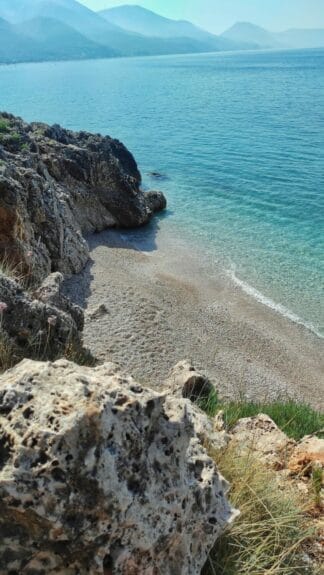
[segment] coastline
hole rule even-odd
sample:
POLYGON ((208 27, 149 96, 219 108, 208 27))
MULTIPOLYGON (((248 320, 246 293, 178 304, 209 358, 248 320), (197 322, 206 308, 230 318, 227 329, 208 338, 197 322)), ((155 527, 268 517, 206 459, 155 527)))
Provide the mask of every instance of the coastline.
POLYGON ((303 326, 282 315, 245 291, 220 269, 218 275, 209 272, 203 257, 189 249, 185 244, 170 237, 156 222, 148 229, 128 232, 106 231, 88 238, 91 260, 84 271, 66 282, 66 294, 87 310, 84 337, 85 345, 102 361, 113 361, 144 383, 151 385, 153 380, 161 387, 171 368, 179 361, 185 358, 191 359, 197 368, 208 374, 223 398, 245 397, 251 400, 272 400, 278 397, 291 397, 298 400, 303 400, 320 409, 324 407, 324 381, 323 340, 303 326), (102 313, 97 309, 103 305, 102 313))
POLYGON ((231 279, 241 290, 254 299, 263 305, 271 309, 275 312, 281 315, 293 323, 299 325, 313 333, 317 337, 320 339, 324 339, 324 335, 317 330, 315 326, 311 323, 304 320, 299 316, 281 304, 275 302, 270 298, 264 295, 252 286, 246 282, 237 277, 234 270, 232 270, 227 273, 231 279))

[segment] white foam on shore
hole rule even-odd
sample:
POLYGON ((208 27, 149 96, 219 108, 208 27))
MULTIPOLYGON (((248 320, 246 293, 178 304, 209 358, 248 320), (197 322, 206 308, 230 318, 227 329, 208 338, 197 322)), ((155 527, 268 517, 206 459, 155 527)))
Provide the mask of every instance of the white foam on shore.
MULTIPOLYGON (((274 301, 240 278, 236 274, 236 265, 232 262, 228 262, 230 265, 230 269, 226 269, 227 266, 222 267, 226 274, 232 281, 237 286, 245 293, 255 300, 271 309, 294 323, 302 326, 310 331, 315 335, 321 339, 324 339, 324 334, 318 331, 312 323, 306 321, 283 305, 274 301)), ((145 250, 146 245, 145 237, 139 239, 137 235, 132 235, 129 233, 120 233, 120 237, 127 243, 132 245, 144 254, 153 257, 153 252, 145 250)), ((179 248, 179 238, 176 238, 177 245, 179 248)), ((201 264, 201 254, 199 254, 199 261, 201 264)), ((190 247, 190 253, 192 256, 192 247, 190 247)), ((182 243, 181 248, 186 250, 182 243)), ((174 240, 172 244, 174 248, 174 240)), ((169 244, 167 249, 170 249, 169 244)))
POLYGON ((238 286, 247 294, 252 297, 260 303, 267 306, 281 315, 287 318, 291 321, 304 327, 305 327, 313 333, 319 338, 324 339, 324 335, 319 332, 312 323, 306 321, 280 303, 277 303, 260 292, 255 288, 246 282, 237 277, 235 270, 233 265, 233 269, 227 270, 227 273, 233 282, 238 286))

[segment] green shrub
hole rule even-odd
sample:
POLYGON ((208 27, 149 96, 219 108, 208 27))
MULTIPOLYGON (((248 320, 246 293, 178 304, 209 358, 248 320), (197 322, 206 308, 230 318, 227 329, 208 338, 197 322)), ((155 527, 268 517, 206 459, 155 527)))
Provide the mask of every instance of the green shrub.
POLYGON ((5 118, 0 117, 0 133, 7 133, 9 130, 9 124, 8 120, 4 119, 5 118))
POLYGON ((312 483, 314 494, 315 506, 319 508, 321 507, 322 500, 321 499, 321 493, 323 481, 323 471, 321 467, 316 465, 312 471, 312 483))
POLYGON ((234 401, 226 403, 222 403, 219 399, 217 393, 213 392, 207 400, 199 401, 199 405, 209 416, 214 417, 219 410, 224 410, 224 418, 228 429, 230 429, 242 418, 255 416, 261 413, 268 415, 288 436, 296 440, 300 439, 306 435, 316 434, 320 437, 324 437, 324 414, 316 411, 306 404, 287 399, 288 400, 262 403, 263 402, 234 401))
POLYGON ((11 141, 16 142, 17 142, 17 143, 21 141, 21 136, 20 134, 16 132, 12 132, 10 135, 10 137, 11 141))

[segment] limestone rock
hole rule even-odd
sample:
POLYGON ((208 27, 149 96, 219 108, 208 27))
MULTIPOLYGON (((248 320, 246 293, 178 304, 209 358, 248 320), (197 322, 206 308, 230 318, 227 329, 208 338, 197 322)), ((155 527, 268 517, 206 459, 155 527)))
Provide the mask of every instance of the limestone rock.
POLYGON ((296 443, 280 430, 270 417, 264 414, 253 417, 240 419, 231 431, 231 442, 244 451, 253 453, 264 463, 272 467, 279 469, 284 468, 288 459, 289 455, 296 443))
POLYGON ((20 350, 22 356, 27 357, 47 359, 55 358, 63 354, 67 346, 71 345, 76 350, 82 347, 81 340, 81 332, 83 328, 83 313, 81 309, 69 302, 60 292, 62 278, 61 274, 54 274, 48 277, 33 296, 25 291, 16 281, 5 276, 0 273, 0 301, 6 308, 0 315, 0 328, 8 337, 15 349, 20 350))
POLYGON ((198 372, 190 361, 187 360, 183 360, 176 365, 171 372, 166 383, 167 388, 169 388, 171 393, 177 396, 190 399, 192 401, 199 399, 207 398, 214 389, 214 387, 205 375, 198 372))
POLYGON ((64 278, 62 274, 57 272, 51 274, 44 280, 39 288, 33 292, 34 297, 47 305, 54 306, 60 310, 65 312, 71 316, 75 323, 78 330, 82 332, 84 325, 84 312, 80 307, 74 304, 66 297, 62 294, 62 289, 64 278))
POLYGON ((216 431, 225 431, 226 428, 225 415, 223 410, 220 410, 215 416, 213 422, 215 432, 216 431))
POLYGON ((310 475, 315 466, 324 469, 324 439, 311 436, 304 437, 293 450, 289 462, 288 466, 291 472, 298 474, 310 475))
POLYGON ((20 119, 5 113, 0 116, 7 125, 6 132, 0 139, 0 258, 7 257, 10 261, 20 265, 23 273, 42 280, 53 271, 71 274, 81 270, 88 258, 88 246, 82 234, 97 232, 112 226, 133 227, 146 223, 155 211, 164 208, 166 203, 163 194, 159 192, 144 193, 141 189, 141 177, 132 154, 118 141, 111 138, 84 132, 77 133, 54 126, 39 123, 27 124, 20 119))
POLYGON ((202 446, 197 429, 201 414, 190 402, 144 388, 129 377, 122 377, 111 363, 93 369, 80 367, 65 360, 49 363, 25 361, 0 377, 0 494, 2 507, 0 517, 0 565, 5 567, 5 573, 60 575, 198 575, 214 542, 235 515, 226 498, 227 484, 202 446))

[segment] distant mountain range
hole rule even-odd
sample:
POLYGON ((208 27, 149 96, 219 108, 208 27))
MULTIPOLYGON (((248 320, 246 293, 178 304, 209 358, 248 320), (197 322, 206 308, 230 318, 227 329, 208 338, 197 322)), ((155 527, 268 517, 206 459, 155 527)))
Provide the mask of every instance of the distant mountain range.
POLYGON ((278 33, 273 33, 263 28, 250 23, 243 22, 239 22, 221 35, 232 41, 240 43, 249 42, 257 44, 258 48, 265 49, 292 49, 317 48, 324 47, 324 29, 291 29, 278 33))
POLYGON ((273 33, 249 23, 238 23, 218 37, 186 21, 177 21, 166 18, 139 6, 121 6, 96 13, 75 0, 0 0, 0 62, 5 63, 31 61, 100 58, 123 56, 139 56, 251 49, 280 48, 301 48, 324 47, 324 30, 290 30, 280 33, 273 33))

